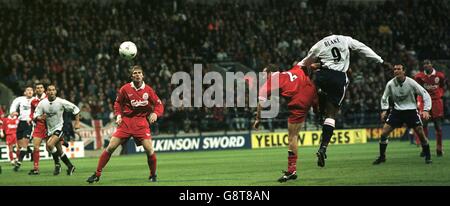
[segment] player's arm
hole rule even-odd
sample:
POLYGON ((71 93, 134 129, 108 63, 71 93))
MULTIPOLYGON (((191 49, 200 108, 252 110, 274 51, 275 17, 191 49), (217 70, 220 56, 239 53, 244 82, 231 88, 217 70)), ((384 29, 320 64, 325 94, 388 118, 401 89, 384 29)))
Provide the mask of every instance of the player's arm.
POLYGON ((124 101, 124 98, 126 94, 123 94, 125 89, 121 88, 118 93, 116 99, 114 103, 114 113, 116 116, 116 124, 120 125, 122 121, 122 117, 121 119, 122 113, 122 105, 124 101))
POLYGON ((270 97, 272 88, 275 85, 272 85, 272 79, 275 75, 277 78, 279 74, 277 71, 276 73, 272 73, 270 77, 268 75, 267 79, 268 78, 266 82, 261 86, 258 95, 258 101, 255 118, 255 123, 254 121, 253 127, 254 129, 258 129, 260 122, 262 107, 263 109, 262 104, 269 100, 267 99, 270 97))
POLYGON ((304 66, 308 66, 308 67, 316 61, 321 49, 320 46, 322 44, 318 44, 322 41, 319 41, 310 49, 306 57, 300 61, 297 65, 304 66))
POLYGON ((64 111, 69 112, 70 112, 74 115, 75 119, 74 127, 75 129, 79 129, 80 127, 80 122, 79 117, 80 109, 76 105, 71 102, 64 99, 62 99, 62 103, 63 105, 64 111))
POLYGON ((365 57, 370 58, 378 62, 379 63, 383 63, 384 61, 383 59, 370 48, 363 43, 357 40, 350 37, 347 37, 347 39, 349 46, 350 49, 357 51, 365 56, 365 57))
POLYGON ((255 121, 253 125, 253 128, 257 130, 258 130, 260 122, 260 118, 262 107, 260 102, 258 102, 256 112, 255 121))
POLYGON ((380 117, 381 115, 381 121, 383 122, 385 118, 387 111, 389 108, 389 97, 391 96, 390 85, 390 81, 386 86, 382 97, 381 100, 381 107, 382 111, 380 117))
POLYGON ((4 138, 5 134, 4 136, 3 127, 3 122, 1 118, 0 119, 0 138, 4 138))
POLYGON ((39 102, 39 103, 36 108, 34 113, 33 116, 35 120, 44 120, 46 119, 46 115, 43 111, 43 107, 42 102, 39 102))
POLYGON ((416 82, 415 81, 411 81, 416 94, 422 96, 424 104, 424 110, 422 115, 425 120, 427 120, 430 118, 429 111, 431 110, 432 102, 431 97, 427 91, 420 85, 416 82))
POLYGON ((10 108, 9 112, 11 116, 18 116, 18 112, 17 112, 19 107, 20 97, 18 97, 14 99, 10 106, 10 108))
POLYGON ((160 99, 156 94, 152 88, 151 91, 149 95, 150 98, 153 103, 154 107, 153 111, 150 115, 149 117, 149 121, 150 123, 154 123, 158 118, 162 116, 164 111, 164 107, 160 99))

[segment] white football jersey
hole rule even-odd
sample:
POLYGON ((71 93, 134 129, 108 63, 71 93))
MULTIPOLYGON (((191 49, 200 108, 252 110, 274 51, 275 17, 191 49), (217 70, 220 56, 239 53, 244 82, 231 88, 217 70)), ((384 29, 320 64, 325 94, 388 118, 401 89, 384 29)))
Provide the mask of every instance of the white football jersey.
POLYGON ((10 114, 14 112, 18 112, 19 114, 18 119, 21 121, 26 121, 30 120, 31 108, 31 102, 34 98, 35 97, 28 98, 25 96, 21 96, 14 99, 10 107, 10 114))
POLYGON ((81 111, 77 106, 70 102, 64 99, 57 97, 54 101, 49 101, 48 97, 40 101, 36 109, 34 114, 34 118, 38 117, 46 113, 46 122, 48 135, 50 135, 54 132, 58 130, 62 130, 64 121, 63 120, 63 115, 64 111, 68 112, 72 112, 72 114, 76 115, 81 111))
POLYGON ((416 95, 419 95, 423 97, 424 103, 424 111, 430 111, 432 106, 432 101, 430 96, 428 92, 420 85, 416 81, 411 78, 407 77, 403 83, 399 83, 396 77, 392 78, 386 85, 381 101, 381 106, 382 110, 389 110, 389 97, 391 97, 394 102, 394 110, 413 110, 417 109, 416 95))
POLYGON ((345 72, 348 70, 350 59, 350 49, 358 52, 366 57, 373 59, 382 64, 384 60, 371 49, 364 44, 348 36, 338 35, 331 35, 324 38, 315 44, 310 50, 307 56, 297 65, 304 66, 309 66, 316 61, 318 57, 323 64, 330 69, 338 71, 345 72))

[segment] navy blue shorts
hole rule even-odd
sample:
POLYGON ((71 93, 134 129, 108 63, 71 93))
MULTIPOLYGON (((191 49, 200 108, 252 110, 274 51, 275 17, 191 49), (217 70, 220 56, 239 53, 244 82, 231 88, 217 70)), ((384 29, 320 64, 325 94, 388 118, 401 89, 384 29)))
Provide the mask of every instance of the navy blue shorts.
POLYGON ((349 81, 348 80, 346 73, 329 69, 322 69, 317 71, 314 82, 317 87, 319 91, 320 101, 325 100, 332 103, 337 106, 340 107, 345 95, 349 81))
POLYGON ((390 113, 386 121, 386 123, 392 127, 397 128, 402 127, 404 123, 405 124, 406 124, 408 128, 414 128, 418 126, 422 126, 422 122, 417 110, 404 110, 402 111, 393 109, 390 113))
POLYGON ((17 128, 16 135, 18 140, 25 138, 26 138, 30 139, 32 130, 32 126, 30 123, 30 125, 25 121, 19 121, 18 127, 17 128))

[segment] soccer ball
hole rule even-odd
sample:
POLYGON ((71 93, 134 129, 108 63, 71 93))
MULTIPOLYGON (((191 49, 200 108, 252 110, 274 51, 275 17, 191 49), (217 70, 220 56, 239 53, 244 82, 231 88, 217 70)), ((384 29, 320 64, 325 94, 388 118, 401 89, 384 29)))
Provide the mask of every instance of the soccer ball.
POLYGON ((129 41, 122 42, 119 48, 119 53, 121 57, 127 60, 131 60, 131 59, 135 58, 135 57, 137 53, 137 48, 135 44, 133 42, 129 41))

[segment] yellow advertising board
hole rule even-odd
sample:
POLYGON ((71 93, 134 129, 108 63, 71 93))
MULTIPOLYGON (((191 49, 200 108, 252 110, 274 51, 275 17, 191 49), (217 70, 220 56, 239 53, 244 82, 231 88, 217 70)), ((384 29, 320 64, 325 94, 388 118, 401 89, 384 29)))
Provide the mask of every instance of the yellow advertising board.
MULTIPOLYGON (((283 146, 288 146, 288 132, 268 132, 266 133, 253 133, 251 143, 253 148, 263 148, 283 146)), ((329 144, 348 144, 367 143, 367 138, 366 129, 351 129, 347 130, 335 130, 329 144)), ((298 144, 300 146, 311 146, 320 144, 320 139, 322 131, 303 131, 299 133, 298 144)))

